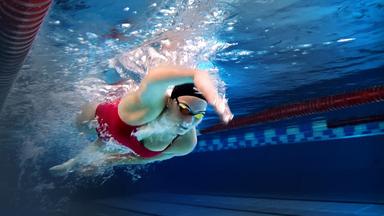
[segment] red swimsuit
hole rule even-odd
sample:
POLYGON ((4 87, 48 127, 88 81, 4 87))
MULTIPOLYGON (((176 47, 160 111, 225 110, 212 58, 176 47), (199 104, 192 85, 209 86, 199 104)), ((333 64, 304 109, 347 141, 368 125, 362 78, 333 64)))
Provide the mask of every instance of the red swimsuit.
POLYGON ((162 151, 152 151, 148 149, 132 134, 136 131, 139 126, 132 126, 125 123, 121 120, 118 114, 118 106, 120 99, 112 102, 108 102, 99 104, 96 110, 96 117, 99 124, 96 129, 100 138, 103 140, 108 140, 112 138, 120 144, 125 146, 131 149, 135 153, 140 156, 144 158, 150 158, 156 156, 160 154, 167 149, 170 145, 166 146, 168 147, 162 151))

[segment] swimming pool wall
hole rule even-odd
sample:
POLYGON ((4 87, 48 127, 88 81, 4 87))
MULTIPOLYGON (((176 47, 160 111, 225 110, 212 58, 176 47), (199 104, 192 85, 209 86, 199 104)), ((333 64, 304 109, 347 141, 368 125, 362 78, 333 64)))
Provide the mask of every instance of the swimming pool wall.
POLYGON ((378 120, 356 124, 354 120, 382 113, 383 104, 381 102, 358 106, 351 108, 277 122, 251 125, 235 129, 224 130, 198 136, 198 145, 193 153, 183 157, 177 157, 155 164, 150 173, 145 174, 139 182, 125 186, 126 193, 157 192, 194 193, 209 195, 264 197, 274 198, 366 203, 384 203, 384 121, 378 120), (330 125, 339 120, 350 120, 351 124, 340 126, 330 125))
POLYGON ((317 141, 325 141, 370 136, 384 135, 384 121, 367 123, 334 128, 327 128, 327 120, 316 120, 318 121, 309 122, 285 127, 260 130, 250 127, 239 130, 230 130, 216 134, 209 134, 199 137, 198 145, 196 152, 218 151, 245 148, 254 148, 266 145, 284 144, 288 144, 317 141))
POLYGON ((264 145, 254 148, 240 148, 228 150, 197 152, 184 157, 178 157, 157 164, 138 182, 129 185, 121 178, 120 183, 108 188, 108 193, 112 191, 121 191, 121 187, 125 188, 124 194, 148 192, 166 192, 229 196, 283 199, 328 201, 366 203, 379 203, 384 204, 384 161, 383 156, 384 148, 382 144, 384 140, 384 135, 377 135, 338 140, 340 139, 332 139, 325 141, 318 140, 298 143, 274 145, 264 145))

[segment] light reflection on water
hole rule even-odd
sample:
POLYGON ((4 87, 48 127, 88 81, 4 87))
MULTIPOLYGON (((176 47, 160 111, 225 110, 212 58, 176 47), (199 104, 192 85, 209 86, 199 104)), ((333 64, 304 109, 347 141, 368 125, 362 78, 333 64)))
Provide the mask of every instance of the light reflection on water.
MULTIPOLYGON (((277 105, 279 101, 265 100, 261 97, 269 96, 275 91, 288 91, 300 86, 341 77, 368 69, 380 67, 383 61, 383 28, 379 24, 383 18, 383 8, 379 1, 310 1, 289 0, 283 1, 264 0, 188 1, 170 0, 158 2, 154 1, 137 1, 133 4, 122 1, 111 2, 93 0, 83 1, 62 0, 56 2, 9 96, 2 117, 1 133, 3 154, 18 155, 15 167, 18 171, 17 190, 18 201, 22 202, 34 197, 43 205, 53 205, 49 192, 61 188, 67 188, 68 192, 60 195, 58 205, 64 205, 70 193, 91 179, 81 176, 64 180, 52 179, 46 171, 50 166, 63 162, 76 154, 95 138, 95 134, 87 136, 81 136, 74 125, 75 116, 86 101, 98 101, 121 96, 130 89, 135 88, 145 73, 146 68, 166 61, 193 66, 205 59, 214 60, 219 67, 220 74, 232 89, 231 97, 248 105, 229 102, 235 114, 246 114, 268 103, 277 105), (113 68, 124 81, 114 85, 107 84, 103 76, 104 72, 113 68), (164 49, 170 41, 184 41, 175 46, 164 49), (123 53, 138 54, 130 59, 123 53), (262 102, 250 100, 259 97, 262 102), (141 49, 132 49, 142 44, 141 49), (143 56, 158 56, 144 59, 143 56)), ((127 175, 136 181, 148 169, 144 167, 127 168, 127 175)), ((102 184, 114 173, 111 169, 104 177, 93 179, 95 184, 102 184)), ((318 94, 315 88, 298 94, 305 96, 318 94)), ((209 111, 207 120, 217 118, 209 111)), ((336 89, 343 86, 342 82, 339 86, 325 86, 336 89)), ((355 83, 349 83, 359 86, 360 81, 355 83)))

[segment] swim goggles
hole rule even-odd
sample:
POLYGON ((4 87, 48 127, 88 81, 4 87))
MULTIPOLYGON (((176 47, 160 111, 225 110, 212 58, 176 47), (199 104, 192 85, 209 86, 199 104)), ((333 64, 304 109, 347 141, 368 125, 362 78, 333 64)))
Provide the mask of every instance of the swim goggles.
POLYGON ((183 115, 190 115, 194 117, 199 120, 203 118, 205 114, 206 113, 201 112, 197 113, 193 113, 189 107, 189 106, 183 103, 179 102, 177 98, 176 97, 176 101, 180 111, 183 115))

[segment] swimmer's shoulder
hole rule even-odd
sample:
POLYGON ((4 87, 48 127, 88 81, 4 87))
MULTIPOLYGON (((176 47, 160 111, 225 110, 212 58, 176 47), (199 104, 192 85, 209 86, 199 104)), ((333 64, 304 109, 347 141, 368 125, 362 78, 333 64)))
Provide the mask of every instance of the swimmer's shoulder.
POLYGON ((119 116, 124 123, 131 125, 142 125, 152 121, 156 119, 160 114, 163 110, 165 106, 166 97, 164 95, 164 99, 152 104, 145 104, 141 101, 139 93, 137 91, 133 91, 124 95, 121 99, 118 106, 118 110, 119 116))

